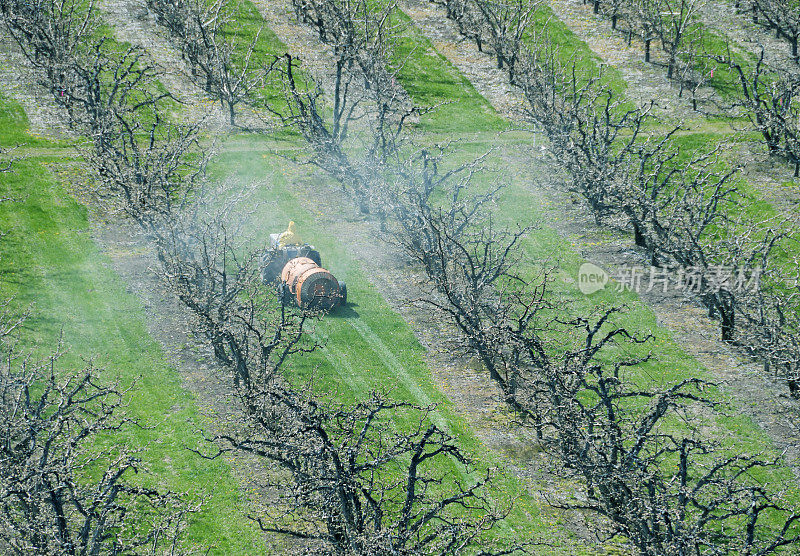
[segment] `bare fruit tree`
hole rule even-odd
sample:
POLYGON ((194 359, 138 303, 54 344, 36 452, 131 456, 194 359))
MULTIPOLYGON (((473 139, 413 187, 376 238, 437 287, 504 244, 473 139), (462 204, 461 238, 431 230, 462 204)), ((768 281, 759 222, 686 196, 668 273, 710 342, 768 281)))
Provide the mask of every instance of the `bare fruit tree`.
POLYGON ((516 64, 516 59, 526 34, 530 32, 530 22, 542 3, 538 0, 518 0, 511 2, 478 2, 477 6, 483 16, 484 26, 491 38, 490 43, 495 52, 497 64, 501 70, 505 65, 513 69, 516 64))
POLYGON ((181 195, 203 174, 207 158, 203 155, 190 159, 187 155, 198 150, 199 124, 173 124, 166 119, 167 103, 173 100, 168 93, 159 92, 156 73, 149 57, 138 48, 130 48, 119 54, 107 55, 101 42, 94 46, 94 57, 87 60, 85 65, 74 65, 64 86, 64 94, 59 101, 65 108, 74 126, 88 132, 92 138, 91 150, 84 150, 84 157, 96 169, 100 184, 97 195, 125 198, 120 205, 132 217, 141 222, 152 220, 154 211, 170 212, 175 204, 180 204, 181 195), (104 86, 104 79, 111 75, 116 77, 114 88, 104 86))
POLYGON ((393 104, 400 102, 400 97, 404 92, 401 87, 394 85, 396 74, 389 66, 395 42, 406 26, 396 21, 397 6, 392 3, 384 5, 376 5, 360 0, 345 2, 337 0, 297 0, 293 2, 298 19, 316 28, 322 42, 332 47, 335 56, 358 65, 366 88, 378 87, 387 91, 391 88, 398 97, 393 104))
POLYGON ((483 52, 484 42, 487 38, 484 34, 486 31, 484 24, 484 17, 476 3, 462 0, 443 0, 435 2, 447 9, 447 17, 454 21, 458 27, 460 34, 468 40, 474 41, 480 52, 483 52))
POLYGON ((91 365, 76 373, 63 368, 59 361, 63 353, 60 344, 50 356, 40 359, 23 350, 21 336, 28 315, 17 313, 10 300, 4 300, 0 305, 0 418, 0 546, 9 553, 66 554, 130 553, 135 554, 184 554, 180 538, 189 514, 198 508, 180 495, 142 486, 133 476, 145 471, 137 454, 123 448, 100 449, 99 438, 139 425, 125 416, 122 409, 133 387, 101 381, 101 372, 91 365))
POLYGON ((714 404, 703 392, 708 386, 700 380, 690 378, 663 387, 643 387, 631 378, 633 369, 645 364, 650 355, 614 358, 609 364, 601 353, 618 345, 646 342, 613 324, 614 309, 594 319, 578 318, 570 324, 580 331, 577 349, 565 352, 550 369, 544 369, 542 398, 553 401, 545 404, 544 428, 552 433, 545 436, 544 445, 558 453, 565 468, 583 477, 588 501, 566 506, 594 511, 608 518, 611 534, 620 534, 630 540, 640 554, 715 554, 728 552, 769 554, 800 541, 800 515, 790 497, 749 477, 750 473, 769 471, 781 465, 778 457, 746 454, 703 438, 709 434, 699 432, 714 404))
POLYGON ((694 64, 694 46, 702 40, 702 30, 697 21, 697 0, 641 0, 634 3, 635 9, 628 12, 636 16, 642 21, 642 32, 646 39, 658 41, 667 58, 667 79, 672 79, 680 65, 685 63, 694 64))
MULTIPOLYGON (((527 46, 508 41, 508 47, 521 49, 507 68, 510 80, 525 94, 527 115, 548 138, 557 160, 568 172, 571 188, 583 195, 596 219, 622 219, 633 233, 635 244, 643 248, 652 265, 698 272, 702 292, 698 296, 720 324, 721 338, 765 358, 765 363, 776 368, 787 368, 785 361, 795 360, 785 351, 798 344, 791 331, 779 348, 761 349, 764 337, 777 338, 770 318, 761 318, 762 333, 752 334, 759 310, 753 310, 752 294, 714 283, 715 269, 732 264, 740 275, 751 276, 772 263, 770 258, 781 252, 768 242, 754 241, 753 248, 746 257, 734 238, 759 237, 759 233, 770 229, 770 223, 737 221, 739 198, 735 169, 720 163, 721 145, 707 152, 685 153, 669 139, 679 128, 674 128, 659 138, 643 132, 650 119, 648 106, 630 108, 599 76, 576 76, 545 36, 531 34, 527 46), (781 358, 770 359, 769 353, 781 352, 781 358)), ((779 79, 759 62, 751 74, 728 57, 716 60, 738 70, 748 112, 774 152, 785 152, 791 161, 798 158, 790 152, 797 140, 793 79, 779 79)), ((764 314, 794 314, 785 307, 768 310, 758 302, 764 314)), ((790 239, 784 227, 775 237, 790 239)), ((786 281, 778 280, 777 290, 788 288, 786 281)), ((791 386, 797 373, 785 372, 791 386)), ((763 299, 778 299, 761 291, 763 299)), ((788 268, 782 267, 778 272, 787 275, 788 268)), ((783 316, 774 322, 789 322, 783 316)))
POLYGON ((425 112, 425 110, 399 103, 396 91, 377 81, 368 89, 363 86, 367 76, 344 56, 334 58, 333 91, 325 91, 321 79, 300 73, 295 61, 290 54, 286 54, 282 66, 276 66, 275 75, 280 75, 286 103, 269 108, 284 124, 300 132, 311 149, 310 161, 339 182, 357 204, 362 213, 374 213, 379 219, 386 219, 378 193, 381 188, 382 170, 397 154, 404 140, 403 131, 411 118, 425 112), (352 134, 351 126, 358 126, 352 134), (325 93, 333 93, 332 99, 325 93), (352 155, 353 150, 360 154, 352 155))
MULTIPOLYGON (((798 41, 800 37, 800 6, 795 0, 747 0, 753 20, 774 29, 778 37, 784 37, 791 43, 791 56, 796 61, 800 60, 798 53, 798 41)), ((744 1, 737 1, 737 8, 742 10, 744 1)))
POLYGON ((271 109, 285 125, 299 130, 311 148, 312 154, 311 162, 339 181, 344 189, 352 192, 354 198, 358 199, 360 211, 370 213, 370 200, 368 179, 350 159, 344 148, 349 135, 351 122, 356 118, 361 106, 367 100, 361 95, 352 92, 359 77, 348 69, 349 64, 342 58, 337 59, 333 97, 333 109, 329 118, 322 85, 316 81, 306 82, 298 75, 299 71, 293 58, 287 52, 284 65, 280 69, 286 102, 285 106, 271 109))
POLYGON ((293 485, 276 509, 254 516, 263 530, 298 539, 307 550, 329 553, 364 553, 457 554, 476 550, 483 554, 523 553, 527 543, 520 541, 501 548, 497 543, 482 537, 504 519, 509 509, 497 505, 490 487, 492 470, 475 479, 455 480, 450 474, 478 474, 451 436, 430 422, 432 408, 420 408, 374 393, 366 400, 350 406, 323 403, 309 396, 279 391, 273 386, 261 385, 252 401, 254 412, 249 414, 251 428, 246 434, 216 437, 221 449, 208 457, 232 451, 250 453, 272 461, 290 475, 293 485), (399 429, 392 422, 400 414, 412 424, 406 429, 399 429))
POLYGON ((282 122, 300 132, 312 150, 311 162, 333 177, 349 192, 363 213, 373 213, 383 222, 387 217, 381 210, 380 194, 382 169, 395 157, 407 139, 404 133, 407 124, 432 108, 415 106, 398 82, 403 62, 396 60, 395 49, 397 38, 405 25, 397 20, 395 4, 380 6, 366 2, 340 2, 336 0, 312 0, 294 2, 299 19, 316 28, 322 41, 334 50, 328 75, 317 76, 302 72, 290 55, 286 55, 284 65, 279 69, 285 105, 275 104, 272 109, 282 122))
POLYGON ((210 3, 197 0, 180 0, 176 2, 159 0, 148 0, 148 6, 156 14, 156 21, 168 31, 181 50, 184 59, 188 62, 196 83, 213 97, 227 107, 230 126, 236 125, 236 109, 240 104, 251 105, 255 102, 255 93, 264 87, 274 57, 270 56, 268 62, 262 61, 259 51, 263 25, 246 41, 241 39, 244 14, 238 13, 229 0, 216 0, 210 3))
POLYGON ((718 62, 729 67, 737 78, 738 105, 745 109, 745 113, 752 123, 754 128, 761 134, 771 156, 784 155, 795 167, 795 178, 800 174, 800 115, 796 103, 800 90, 800 77, 796 73, 772 67, 765 62, 763 48, 757 61, 752 67, 745 67, 729 54, 716 57, 718 62))
POLYGON ((15 0, 4 0, 0 5, 0 11, 6 28, 32 64, 46 73, 46 87, 56 92, 63 72, 69 68, 75 58, 81 56, 85 44, 93 42, 92 37, 97 28, 99 22, 93 2, 81 2, 73 0, 39 0, 35 1, 15 0))
POLYGON ((188 186, 204 171, 206 156, 191 158, 183 155, 197 147, 198 124, 185 126, 169 123, 165 115, 175 101, 159 84, 155 66, 146 51, 135 47, 118 48, 107 39, 94 37, 98 20, 93 4, 63 2, 43 2, 39 9, 25 9, 26 3, 17 4, 3 20, 36 67, 41 70, 44 86, 52 93, 57 104, 65 110, 71 127, 90 138, 89 148, 83 154, 95 168, 102 186, 97 192, 104 197, 120 197, 126 200, 120 206, 131 216, 142 222, 153 218, 153 210, 169 211, 178 198, 177 191, 188 186))

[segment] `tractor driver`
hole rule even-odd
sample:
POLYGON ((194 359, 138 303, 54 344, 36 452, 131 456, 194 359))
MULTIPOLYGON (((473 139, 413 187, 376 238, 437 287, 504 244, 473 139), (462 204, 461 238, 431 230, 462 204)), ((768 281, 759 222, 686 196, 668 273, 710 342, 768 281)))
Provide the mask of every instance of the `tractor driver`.
POLYGON ((297 246, 302 244, 302 241, 296 231, 296 226, 294 222, 290 220, 287 230, 281 233, 278 239, 278 244, 279 248, 283 248, 287 246, 297 246))

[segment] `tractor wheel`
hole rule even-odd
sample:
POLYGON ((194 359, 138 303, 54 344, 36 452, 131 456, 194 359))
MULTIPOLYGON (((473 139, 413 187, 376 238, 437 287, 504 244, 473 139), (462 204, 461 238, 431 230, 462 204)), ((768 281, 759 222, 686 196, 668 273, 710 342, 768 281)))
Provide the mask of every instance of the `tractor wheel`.
POLYGON ((340 294, 341 298, 340 305, 344 306, 347 302, 347 287, 345 282, 341 281, 339 283, 340 294))

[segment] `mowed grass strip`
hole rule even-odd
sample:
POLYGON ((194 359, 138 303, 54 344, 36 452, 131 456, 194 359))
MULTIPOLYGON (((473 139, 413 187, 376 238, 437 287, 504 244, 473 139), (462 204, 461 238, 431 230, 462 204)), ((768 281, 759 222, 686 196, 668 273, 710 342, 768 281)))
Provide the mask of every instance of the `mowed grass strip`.
MULTIPOLYGON (((265 22, 258 9, 250 0, 235 0, 229 5, 234 17, 226 32, 226 37, 234 42, 235 47, 233 63, 238 66, 242 64, 248 49, 259 32, 250 61, 250 69, 255 70, 269 67, 278 58, 284 55, 287 51, 287 47, 265 22)), ((252 95, 252 102, 256 110, 265 110, 268 105, 282 110, 285 106, 283 89, 278 80, 268 80, 267 86, 252 95)))
POLYGON ((618 95, 623 94, 628 85, 621 72, 614 67, 609 65, 582 40, 557 16, 549 5, 541 4, 535 11, 531 20, 530 30, 525 37, 526 44, 533 50, 538 50, 544 47, 554 48, 554 55, 567 68, 574 67, 578 79, 601 75, 603 84, 614 91, 618 95))
MULTIPOLYGON (((395 16, 398 24, 407 26, 405 32, 398 42, 394 56, 391 61, 399 70, 398 78, 414 102, 423 107, 443 105, 421 119, 421 130, 429 132, 446 132, 465 133, 481 131, 497 131, 510 128, 510 124, 493 110, 490 103, 476 91, 472 84, 447 58, 437 51, 433 44, 405 13, 398 9, 395 16)), ((538 7, 532 18, 530 31, 525 39, 532 49, 538 49, 545 45, 551 47, 557 59, 568 67, 575 66, 577 76, 599 75, 602 71, 603 83, 619 94, 625 91, 627 84, 619 71, 602 63, 602 59, 572 32, 553 12, 549 6, 543 5, 538 7)))
MULTIPOLYGON (((119 380, 123 387, 135 382, 126 413, 152 428, 130 428, 104 442, 143 451, 139 454, 150 473, 130 478, 178 492, 186 492, 209 497, 199 513, 192 516, 186 539, 199 547, 209 547, 212 554, 263 554, 264 541, 246 516, 248 504, 227 462, 203 460, 184 447, 198 444, 201 430, 211 425, 200 411, 197 400, 181 386, 181 377, 167 362, 164 352, 146 330, 144 309, 133 295, 127 293, 119 277, 110 268, 110 261, 92 241, 86 208, 76 202, 53 174, 59 172, 83 172, 66 148, 62 159, 29 157, 15 164, 13 173, 0 174, 0 195, 18 198, 17 202, 0 204, 0 228, 11 233, 0 242, 1 296, 14 296, 19 311, 31 306, 33 315, 27 322, 24 333, 25 346, 37 346, 36 353, 45 357, 54 349, 60 334, 69 350, 59 366, 65 374, 84 367, 86 359, 93 359, 107 381, 119 380)), ((26 143, 27 120, 20 106, 4 97, 0 101, 0 136, 26 143)))
POLYGON ((405 32, 399 37, 390 64, 397 72, 398 80, 416 105, 424 108, 438 106, 437 110, 421 116, 419 127, 421 131, 446 133, 465 133, 481 131, 506 129, 510 126, 505 119, 498 115, 489 102, 481 96, 469 80, 440 53, 436 50, 431 42, 411 21, 405 13, 398 9, 394 13, 395 23, 405 27, 405 32))

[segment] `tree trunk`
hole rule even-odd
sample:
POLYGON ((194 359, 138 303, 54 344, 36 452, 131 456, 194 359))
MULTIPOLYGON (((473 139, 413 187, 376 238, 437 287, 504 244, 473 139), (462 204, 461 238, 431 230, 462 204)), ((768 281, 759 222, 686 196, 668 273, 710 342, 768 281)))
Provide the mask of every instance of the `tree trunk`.
POLYGON ((791 396, 797 399, 800 399, 800 385, 797 381, 792 379, 788 379, 787 381, 789 388, 791 396))
POLYGON ((734 341, 735 333, 735 308, 728 303, 725 303, 724 306, 719 307, 719 314, 721 322, 721 338, 723 342, 730 343, 734 341))
POLYGON ((635 245, 639 247, 646 247, 647 243, 644 235, 638 223, 634 222, 633 226, 635 245))
POLYGON ((645 39, 645 62, 650 62, 651 55, 650 51, 651 39, 647 38, 649 39, 645 39))

